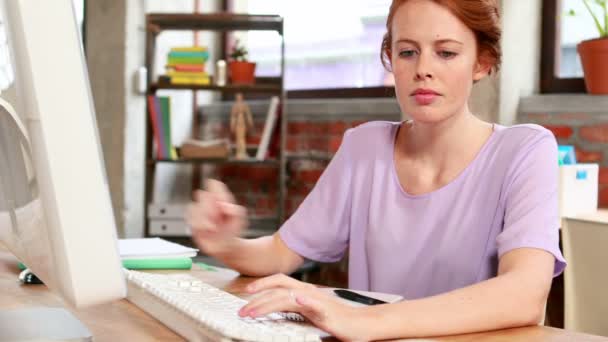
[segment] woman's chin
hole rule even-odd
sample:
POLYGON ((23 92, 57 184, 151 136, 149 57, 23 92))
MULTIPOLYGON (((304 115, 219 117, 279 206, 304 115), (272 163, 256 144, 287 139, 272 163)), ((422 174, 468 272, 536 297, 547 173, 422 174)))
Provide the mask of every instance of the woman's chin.
POLYGON ((420 123, 428 123, 428 124, 441 122, 447 118, 446 111, 439 110, 435 108, 422 108, 419 107, 415 108, 407 108, 403 110, 407 117, 407 118, 420 123))

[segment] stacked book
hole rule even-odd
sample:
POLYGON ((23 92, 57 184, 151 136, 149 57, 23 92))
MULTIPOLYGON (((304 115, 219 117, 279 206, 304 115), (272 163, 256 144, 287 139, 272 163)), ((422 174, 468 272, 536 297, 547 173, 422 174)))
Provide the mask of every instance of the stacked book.
POLYGON ((160 238, 139 238, 137 239, 120 239, 118 242, 119 252, 124 267, 128 269, 190 269, 192 266, 192 258, 196 256, 198 250, 180 245, 160 238))
POLYGON ((203 140, 191 139, 187 139, 182 145, 180 151, 180 156, 183 158, 193 159, 200 158, 228 158, 230 153, 230 143, 228 139, 216 139, 201 141, 203 140))
POLYGON ((178 157, 177 152, 172 143, 171 126, 171 101, 170 97, 162 96, 148 95, 147 99, 149 116, 152 124, 153 138, 156 148, 156 157, 160 160, 176 160, 178 157))
POLYGON ((210 85, 210 80, 209 75, 205 69, 205 64, 209 58, 209 54, 206 47, 194 47, 173 47, 168 54, 166 69, 171 84, 202 85, 210 85))

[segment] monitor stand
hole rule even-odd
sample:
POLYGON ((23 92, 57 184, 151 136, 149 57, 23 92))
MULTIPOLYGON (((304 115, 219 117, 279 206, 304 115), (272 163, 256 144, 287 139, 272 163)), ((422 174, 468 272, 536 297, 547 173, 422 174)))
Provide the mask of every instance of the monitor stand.
POLYGON ((29 341, 44 342, 48 341, 81 342, 92 342, 93 338, 91 332, 76 318, 68 311, 62 308, 40 307, 4 310, 0 310, 0 341, 29 341))

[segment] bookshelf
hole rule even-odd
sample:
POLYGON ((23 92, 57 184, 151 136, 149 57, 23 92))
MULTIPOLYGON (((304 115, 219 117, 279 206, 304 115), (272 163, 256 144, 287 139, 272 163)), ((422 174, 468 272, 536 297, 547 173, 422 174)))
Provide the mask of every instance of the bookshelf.
MULTIPOLYGON (((285 69, 284 56, 285 52, 283 32, 283 18, 276 15, 252 15, 225 13, 203 14, 161 14, 151 13, 146 15, 146 43, 145 62, 148 72, 147 87, 147 95, 156 95, 157 90, 166 89, 189 91, 203 91, 218 92, 222 94, 233 94, 239 92, 245 95, 252 94, 256 96, 279 96, 281 116, 280 126, 276 128, 280 137, 278 158, 260 160, 252 159, 240 160, 229 158, 158 159, 153 152, 154 148, 153 129, 151 121, 148 117, 148 105, 146 111, 147 134, 145 148, 145 178, 145 200, 144 207, 146 236, 159 236, 177 241, 188 237, 182 234, 159 234, 158 231, 151 232, 151 223, 150 210, 150 206, 153 202, 155 174, 157 165, 163 163, 200 165, 233 165, 242 166, 259 165, 278 169, 277 181, 278 199, 276 214, 271 217, 250 217, 251 229, 246 232, 246 237, 255 237, 271 234, 283 222, 285 213, 284 202, 286 194, 286 155, 285 151, 287 126, 286 98, 283 79, 285 69), (219 86, 212 83, 208 85, 171 84, 167 77, 154 75, 156 51, 156 39, 160 33, 168 30, 201 31, 213 31, 221 33, 236 31, 260 30, 277 32, 280 37, 280 75, 276 77, 257 77, 254 85, 229 84, 219 86)), ((193 111, 193 132, 200 131, 199 114, 193 111)), ((212 67, 215 61, 209 59, 207 66, 212 67)), ((198 181, 195 175, 193 182, 193 188, 198 181)), ((166 229, 172 233, 176 230, 166 229)), ((194 138, 200 138, 193 133, 194 138)), ((167 202, 167 206, 174 205, 167 202)), ((153 223, 158 227, 158 222, 153 223)))

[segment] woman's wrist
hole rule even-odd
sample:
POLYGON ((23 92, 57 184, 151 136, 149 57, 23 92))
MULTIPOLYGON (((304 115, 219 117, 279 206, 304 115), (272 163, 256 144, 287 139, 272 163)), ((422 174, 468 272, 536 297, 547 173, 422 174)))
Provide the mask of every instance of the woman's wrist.
POLYGON ((349 324, 354 330, 352 336, 354 337, 354 341, 371 341, 375 339, 374 330, 376 330, 379 323, 379 319, 378 310, 373 306, 367 306, 363 307, 350 307, 352 313, 345 316, 348 317, 349 324))
POLYGON ((239 238, 235 237, 231 237, 229 238, 223 239, 219 241, 213 241, 209 243, 201 243, 200 246, 203 252, 208 255, 221 258, 226 256, 226 255, 231 253, 237 247, 239 238))

